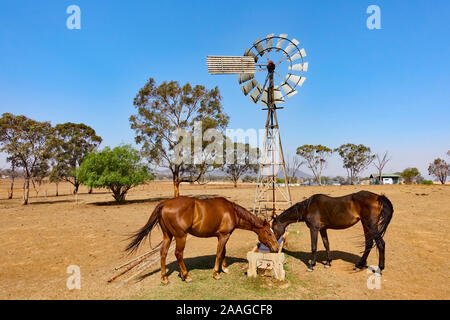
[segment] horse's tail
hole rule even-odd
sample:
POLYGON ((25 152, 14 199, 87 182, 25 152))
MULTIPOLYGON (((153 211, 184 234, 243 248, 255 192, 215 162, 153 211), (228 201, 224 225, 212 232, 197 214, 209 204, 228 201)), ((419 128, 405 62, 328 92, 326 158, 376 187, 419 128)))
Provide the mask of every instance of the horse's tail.
MULTIPOLYGON (((130 252, 130 254, 136 251, 144 238, 148 236, 151 237, 151 231, 156 225, 159 221, 160 216, 164 203, 160 202, 156 207, 152 213, 147 223, 140 229, 136 233, 132 234, 129 239, 133 239, 132 240, 125 250, 130 252)), ((159 246, 161 244, 161 243, 157 245, 159 246)))
POLYGON ((383 237, 392 218, 394 210, 391 202, 386 196, 382 195, 378 196, 378 202, 382 205, 378 223, 378 233, 376 236, 375 240, 379 238, 383 238, 383 237))

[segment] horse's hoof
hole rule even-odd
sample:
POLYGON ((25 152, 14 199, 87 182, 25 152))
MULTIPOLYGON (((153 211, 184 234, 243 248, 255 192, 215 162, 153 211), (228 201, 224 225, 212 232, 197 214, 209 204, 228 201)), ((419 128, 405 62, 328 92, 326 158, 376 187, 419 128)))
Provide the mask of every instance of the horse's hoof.
POLYGON ((191 283, 193 280, 190 276, 186 276, 184 279, 185 282, 187 283, 191 283))
POLYGON ((220 275, 219 274, 215 274, 214 276, 213 274, 213 278, 216 280, 221 280, 222 279, 220 275))
POLYGON ((164 278, 166 279, 162 279, 161 282, 162 285, 166 285, 170 283, 169 282, 168 278, 164 278))
POLYGON ((326 268, 330 268, 331 266, 331 264, 325 264, 324 267, 326 268))
POLYGON ((228 268, 223 268, 222 271, 227 274, 231 272, 230 271, 228 268))
POLYGON ((313 270, 313 268, 312 267, 308 267, 307 270, 308 272, 312 272, 313 270))

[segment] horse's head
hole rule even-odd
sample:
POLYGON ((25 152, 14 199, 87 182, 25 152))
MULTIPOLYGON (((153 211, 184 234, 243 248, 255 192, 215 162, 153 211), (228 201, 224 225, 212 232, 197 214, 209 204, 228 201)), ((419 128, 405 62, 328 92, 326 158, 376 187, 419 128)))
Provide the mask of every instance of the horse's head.
POLYGON ((277 240, 274 233, 267 220, 264 220, 264 223, 262 228, 258 230, 258 237, 260 242, 269 248, 271 252, 278 252, 279 246, 277 240))
POLYGON ((272 229, 274 233, 277 240, 285 233, 286 225, 281 223, 277 217, 275 217, 272 222, 272 229))

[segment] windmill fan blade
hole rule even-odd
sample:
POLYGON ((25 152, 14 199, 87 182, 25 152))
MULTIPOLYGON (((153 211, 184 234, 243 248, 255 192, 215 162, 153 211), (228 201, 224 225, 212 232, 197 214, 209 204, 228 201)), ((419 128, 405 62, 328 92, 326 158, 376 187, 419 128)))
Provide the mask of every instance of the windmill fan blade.
POLYGON ((299 41, 295 39, 293 39, 285 49, 285 52, 286 50, 287 54, 290 54, 291 51, 294 50, 299 43, 299 41))
POLYGON ((248 73, 242 73, 238 75, 238 80, 240 85, 241 84, 248 81, 249 80, 253 79, 254 78, 254 74, 248 73))
POLYGON ((264 93, 263 91, 261 102, 259 102, 263 105, 266 105, 267 107, 268 103, 268 88, 265 88, 264 93))
POLYGON ((293 96, 299 92, 295 90, 293 92, 292 90, 289 94, 285 95, 289 98, 293 96))
POLYGON ((301 79, 299 83, 297 84, 301 87, 302 86, 306 79, 305 77, 301 77, 301 79))
POLYGON ((303 56, 301 57, 306 57, 306 52, 304 48, 303 47, 300 51, 300 54, 303 56))
POLYGON ((271 49, 273 45, 273 38, 274 34, 269 34, 271 35, 267 35, 266 38, 267 46, 268 50, 267 51, 269 52, 273 49, 271 49))
POLYGON ((241 87, 242 92, 247 96, 250 91, 259 84, 258 83, 254 78, 252 81, 247 83, 241 87))
MULTIPOLYGON (((280 104, 285 102, 285 101, 281 92, 278 86, 275 86, 273 90, 274 98, 272 99, 274 99, 273 103, 276 104, 280 104)), ((265 88, 265 89, 262 95, 261 104, 267 106, 269 106, 268 97, 268 92, 269 88, 265 88)))
POLYGON ((297 75, 292 74, 288 74, 286 77, 286 79, 296 84, 297 85, 302 77, 297 75))
POLYGON ((306 57, 306 53, 304 49, 302 48, 301 50, 290 57, 290 60, 293 61, 301 58, 306 57))
POLYGON ((285 101, 281 92, 278 86, 274 87, 274 103, 277 104, 284 103, 285 101))
POLYGON ((281 87, 285 93, 288 98, 289 98, 297 93, 297 92, 289 83, 285 82, 284 81, 281 85, 281 87))
POLYGON ((247 48, 244 54, 244 56, 250 56, 254 57, 255 63, 258 61, 259 57, 254 54, 251 50, 247 48))
POLYGON ((289 70, 292 71, 305 71, 305 73, 308 69, 308 62, 306 62, 304 63, 296 64, 288 67, 289 70))
POLYGON ((264 47, 263 46, 259 39, 257 39, 254 43, 254 45, 260 56, 263 56, 264 47))
POLYGON ((277 50, 276 48, 277 53, 281 48, 284 42, 288 35, 286 34, 280 34, 279 39, 276 46, 277 50))
POLYGON ((257 103, 260 98, 263 91, 263 87, 260 85, 259 84, 256 88, 249 97, 249 98, 252 102, 257 103))

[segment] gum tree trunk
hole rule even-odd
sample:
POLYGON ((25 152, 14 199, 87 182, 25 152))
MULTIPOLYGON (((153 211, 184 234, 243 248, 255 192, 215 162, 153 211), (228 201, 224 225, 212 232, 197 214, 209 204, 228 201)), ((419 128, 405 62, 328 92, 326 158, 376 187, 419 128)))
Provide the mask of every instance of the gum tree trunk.
POLYGON ((29 197, 29 192, 30 178, 28 177, 25 178, 24 186, 23 203, 25 205, 29 204, 28 203, 29 197))

